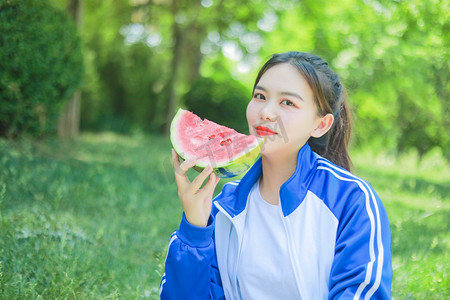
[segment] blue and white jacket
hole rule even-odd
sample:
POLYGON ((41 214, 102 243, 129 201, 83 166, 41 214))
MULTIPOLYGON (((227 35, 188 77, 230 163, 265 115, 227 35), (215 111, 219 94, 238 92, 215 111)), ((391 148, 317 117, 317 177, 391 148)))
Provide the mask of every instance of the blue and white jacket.
MULTIPOLYGON (((284 217, 284 226, 289 242, 289 252, 299 292, 303 300, 330 299, 390 299, 392 272, 390 245, 390 231, 388 217, 380 199, 369 184, 344 169, 340 168, 313 152, 307 143, 298 153, 296 172, 280 187, 280 201, 284 217)), ((250 190, 262 174, 262 162, 260 158, 241 180, 225 184, 222 191, 213 201, 213 207, 208 226, 204 228, 197 227, 188 223, 184 215, 179 228, 171 237, 165 264, 165 272, 161 281, 160 294, 161 299, 241 299, 237 283, 237 270, 247 210, 246 206, 250 190)))

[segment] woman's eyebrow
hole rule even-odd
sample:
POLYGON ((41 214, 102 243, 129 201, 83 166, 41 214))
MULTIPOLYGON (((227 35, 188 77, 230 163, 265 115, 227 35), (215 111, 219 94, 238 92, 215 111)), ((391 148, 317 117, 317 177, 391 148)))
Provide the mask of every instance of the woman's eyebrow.
POLYGON ((281 92, 280 94, 282 95, 295 97, 302 101, 304 101, 303 97, 302 97, 298 94, 294 92, 281 92))
MULTIPOLYGON (((280 92, 280 95, 286 96, 290 96, 295 97, 302 101, 304 101, 304 98, 299 94, 294 92, 282 91, 284 92, 280 92)), ((255 86, 255 90, 258 89, 267 92, 267 91, 268 90, 261 86, 255 86)))

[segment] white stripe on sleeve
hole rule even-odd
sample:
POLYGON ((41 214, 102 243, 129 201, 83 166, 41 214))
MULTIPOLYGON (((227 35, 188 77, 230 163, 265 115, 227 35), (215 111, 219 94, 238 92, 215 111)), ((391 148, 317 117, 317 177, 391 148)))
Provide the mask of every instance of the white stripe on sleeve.
POLYGON ((358 184, 366 197, 366 209, 370 220, 371 230, 369 245, 370 260, 367 266, 367 270, 365 280, 359 286, 353 299, 356 300, 360 299, 362 293, 371 280, 373 265, 376 261, 374 247, 375 249, 375 232, 377 233, 378 257, 378 262, 375 281, 373 285, 366 295, 365 299, 370 298, 378 288, 381 282, 382 269, 384 258, 384 251, 381 234, 381 224, 378 206, 375 196, 371 188, 364 181, 347 171, 337 168, 325 160, 319 159, 319 163, 329 166, 330 168, 318 165, 318 169, 326 170, 333 174, 337 178, 341 180, 354 182, 358 184), (375 227, 374 215, 370 205, 370 200, 375 208, 376 218, 376 225, 375 227), (346 178, 339 175, 334 171, 338 171, 346 175, 352 178, 346 178))

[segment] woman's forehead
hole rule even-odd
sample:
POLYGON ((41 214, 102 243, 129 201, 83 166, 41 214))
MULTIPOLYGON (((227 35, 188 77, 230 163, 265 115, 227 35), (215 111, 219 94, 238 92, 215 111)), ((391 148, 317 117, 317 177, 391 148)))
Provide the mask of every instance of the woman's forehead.
POLYGON ((291 92, 304 93, 309 91, 312 96, 312 91, 308 83, 304 77, 297 68, 287 63, 283 63, 274 66, 268 69, 261 77, 255 86, 261 88, 268 90, 274 90, 286 92, 291 92))

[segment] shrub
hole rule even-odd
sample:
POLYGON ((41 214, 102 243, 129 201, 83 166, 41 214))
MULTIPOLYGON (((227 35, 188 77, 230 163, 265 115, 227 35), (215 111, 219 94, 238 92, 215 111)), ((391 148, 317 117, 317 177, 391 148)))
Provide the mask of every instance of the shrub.
POLYGON ((46 1, 38 0, 9 0, 0 2, 0 136, 16 137, 20 134, 25 132, 35 135, 42 135, 55 129, 57 118, 63 102, 69 98, 80 84, 83 70, 82 62, 81 43, 76 31, 76 27, 67 14, 52 7, 46 1))
POLYGON ((191 88, 184 98, 184 102, 188 109, 192 111, 199 116, 232 128, 243 133, 248 133, 248 129, 246 117, 246 109, 248 101, 251 99, 251 95, 243 85, 237 81, 230 79, 226 81, 217 81, 211 78, 200 77, 193 84, 191 88))

